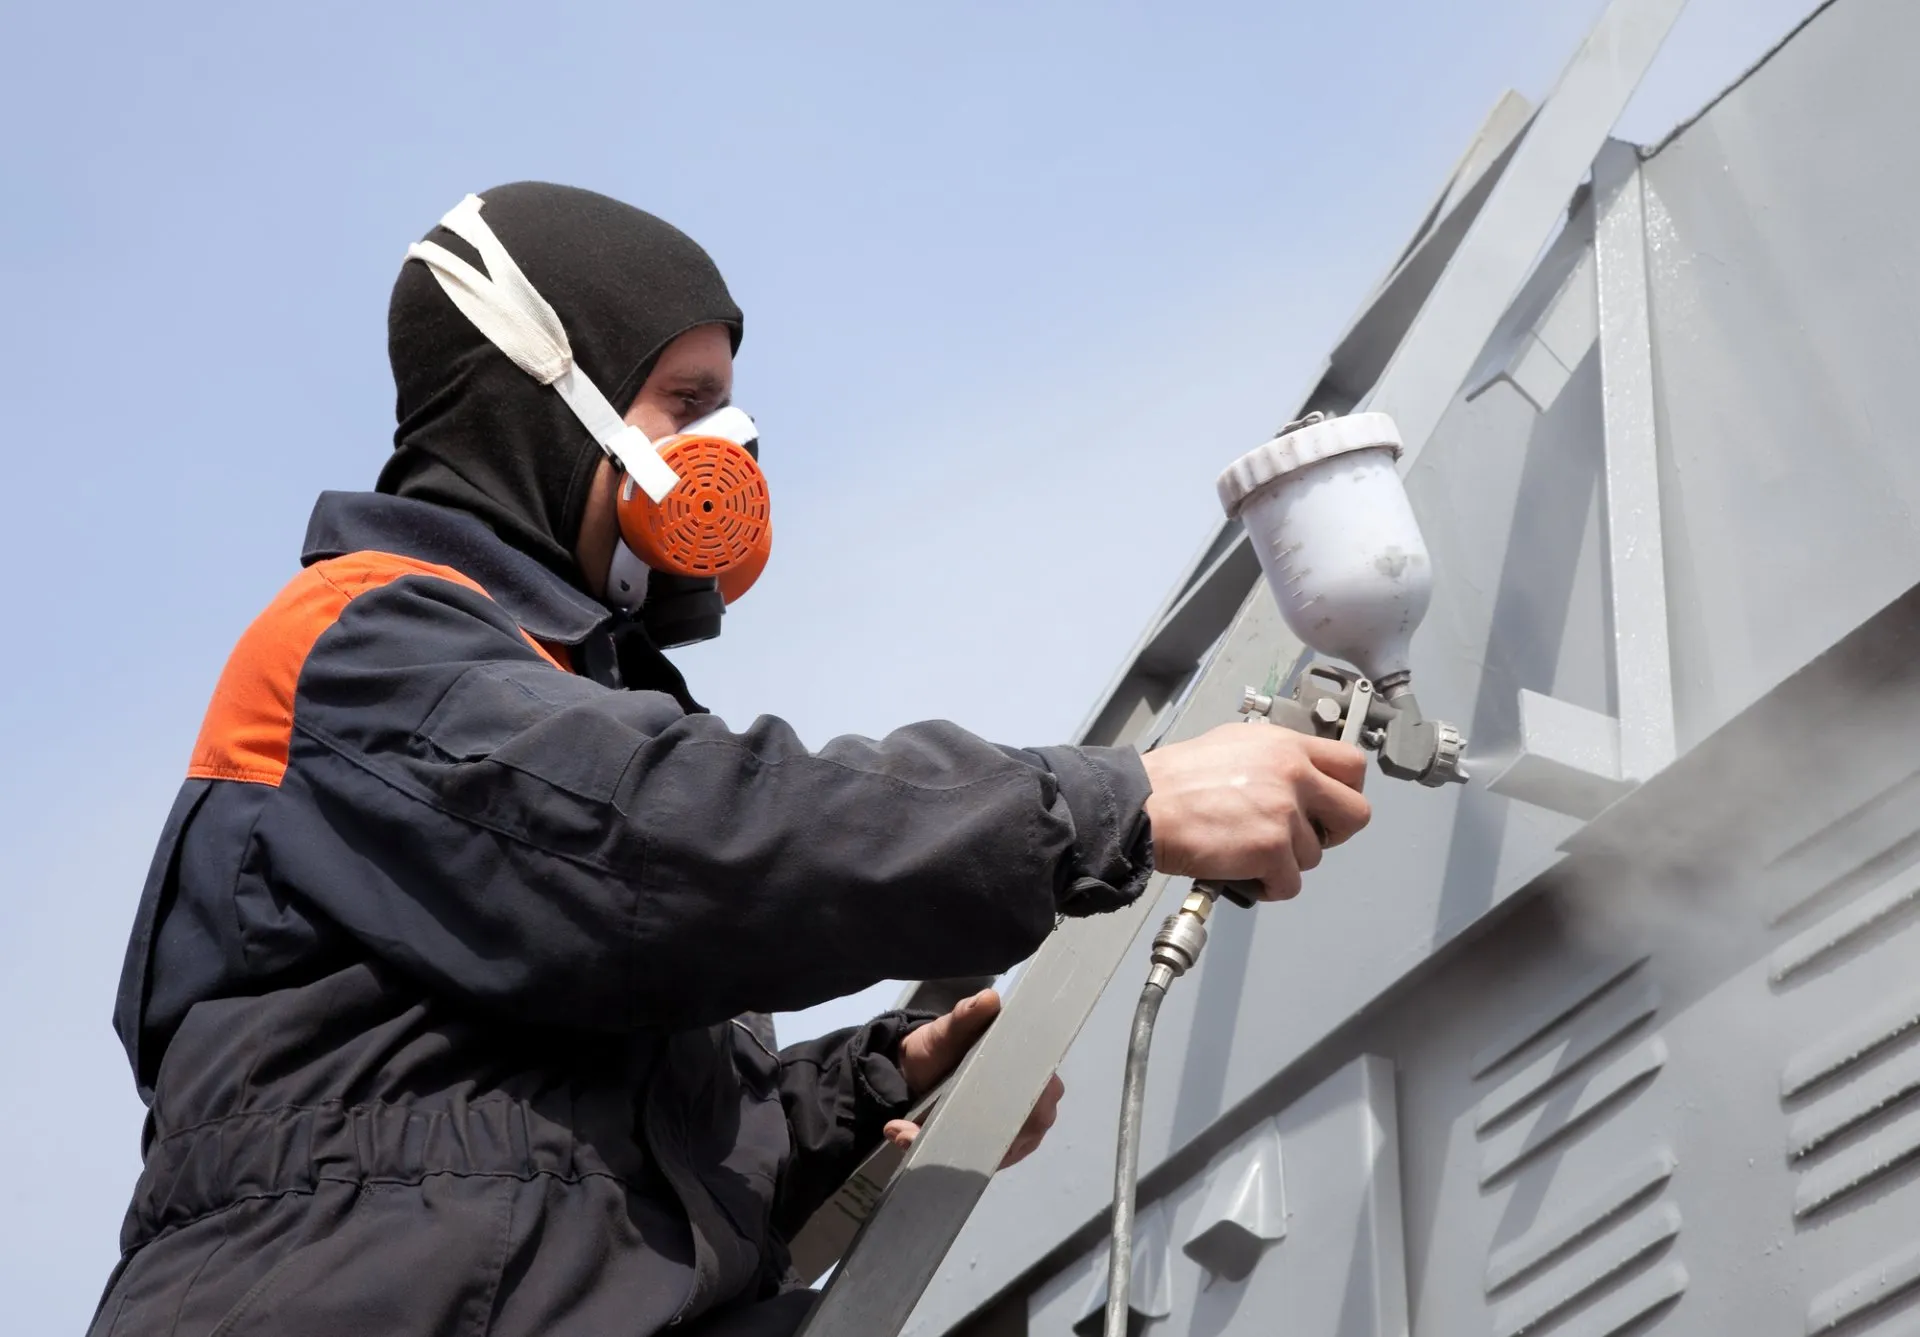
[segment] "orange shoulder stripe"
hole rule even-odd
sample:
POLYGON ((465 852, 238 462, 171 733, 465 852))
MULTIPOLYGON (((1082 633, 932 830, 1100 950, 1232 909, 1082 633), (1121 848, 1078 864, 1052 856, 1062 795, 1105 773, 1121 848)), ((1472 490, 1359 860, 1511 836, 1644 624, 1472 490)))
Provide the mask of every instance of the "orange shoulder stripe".
MULTIPOLYGON (((445 580, 484 595, 480 585, 452 568, 380 552, 359 552, 323 561, 302 570, 244 632, 222 672, 193 751, 188 777, 279 785, 287 768, 296 683, 311 648, 356 596, 406 575, 423 575, 445 580)), ((555 668, 562 667, 553 654, 527 635, 528 643, 555 668)))

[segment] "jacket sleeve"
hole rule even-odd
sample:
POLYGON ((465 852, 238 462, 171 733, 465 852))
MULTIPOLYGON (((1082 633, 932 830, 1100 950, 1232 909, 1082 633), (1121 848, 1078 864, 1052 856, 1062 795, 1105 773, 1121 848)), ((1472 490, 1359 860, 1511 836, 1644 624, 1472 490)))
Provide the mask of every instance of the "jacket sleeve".
POLYGON ((781 1095, 791 1135, 792 1152, 779 1184, 772 1225, 781 1238, 789 1239, 832 1197, 880 1142, 886 1122, 907 1115, 913 1101, 897 1061, 900 1042, 917 1027, 933 1019, 932 1013, 891 1011, 862 1026, 842 1030, 779 1050, 781 1095))
POLYGON ((916 724, 876 741, 846 736, 810 752, 784 722, 764 717, 738 733, 657 693, 613 691, 558 669, 537 653, 495 603, 452 582, 409 576, 355 598, 310 652, 297 689, 285 790, 263 818, 256 840, 278 876, 382 958, 445 989, 532 1021, 611 1029, 711 1024, 747 1011, 792 1011, 890 979, 997 973, 1033 952, 1061 913, 1090 913, 1132 900, 1150 872, 1144 769, 1131 749, 995 747, 946 722, 916 724))

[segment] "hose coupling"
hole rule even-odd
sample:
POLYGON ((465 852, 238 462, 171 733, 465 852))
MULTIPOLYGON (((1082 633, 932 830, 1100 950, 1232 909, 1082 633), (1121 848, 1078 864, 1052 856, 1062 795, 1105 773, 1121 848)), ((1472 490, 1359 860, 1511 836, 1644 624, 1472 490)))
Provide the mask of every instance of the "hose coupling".
POLYGON ((1201 890, 1192 890, 1186 895, 1179 910, 1165 920, 1153 939, 1151 959, 1153 967, 1149 980, 1163 987, 1192 968, 1198 959, 1207 939, 1206 923, 1214 904, 1214 897, 1201 890))

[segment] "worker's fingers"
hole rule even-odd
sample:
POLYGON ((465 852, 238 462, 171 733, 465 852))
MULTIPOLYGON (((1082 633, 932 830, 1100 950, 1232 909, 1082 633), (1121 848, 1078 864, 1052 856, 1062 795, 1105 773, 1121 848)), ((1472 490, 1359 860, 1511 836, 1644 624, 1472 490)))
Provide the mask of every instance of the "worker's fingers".
POLYGON ((1163 872, 1216 880, 1258 880, 1264 884, 1262 899, 1287 899, 1298 893, 1301 873, 1317 865, 1322 849, 1350 838, 1366 824, 1371 812, 1360 790, 1366 767, 1365 753, 1349 745, 1283 730, 1223 725, 1198 737, 1151 751, 1143 759, 1151 786, 1146 811, 1154 832, 1156 865, 1163 872))
POLYGON ((907 1120, 893 1120, 886 1123, 883 1128, 883 1135, 888 1142, 902 1150, 909 1148, 920 1131, 919 1125, 907 1120))
POLYGON ((1026 1158, 1041 1145, 1047 1133, 1056 1122, 1059 1104, 1064 1092, 1064 1085, 1057 1074, 1052 1077, 1004 1158, 1000 1168, 1007 1168, 1026 1158))
MULTIPOLYGON (((1064 1094, 1064 1084, 1058 1076, 1053 1075, 1002 1161, 1001 1168, 1006 1168, 1026 1158, 1041 1145, 1047 1133, 1057 1121, 1059 1104, 1064 1094)), ((910 1120, 898 1119, 885 1123, 882 1134, 889 1143, 903 1151, 909 1149, 921 1131, 920 1126, 910 1120)))
POLYGON ((1367 754, 1359 748, 1350 744, 1313 735, 1299 735, 1308 759, 1315 769, 1356 791, 1363 789, 1367 770, 1367 754))
POLYGON ((1000 1164, 999 1169, 1009 1168, 1030 1156, 1040 1146, 1045 1135, 1044 1130, 1034 1131, 1023 1127, 1000 1164))
POLYGON ((1330 847, 1341 844, 1366 826, 1371 817, 1371 805, 1363 794, 1343 781, 1315 767, 1300 777, 1296 792, 1305 814, 1324 834, 1324 845, 1330 847))
POLYGON ((988 989, 962 1000, 953 1010, 908 1034, 899 1045, 899 1066, 912 1095, 918 1096, 930 1091, 952 1071, 999 1014, 1001 1000, 994 990, 988 989))
POLYGON ((1297 867, 1304 873, 1318 868, 1323 856, 1323 839, 1319 825, 1304 812, 1297 810, 1290 815, 1291 845, 1297 867))
POLYGON ((1284 848, 1274 851, 1260 877, 1262 888, 1260 899, 1268 901, 1293 899, 1301 891, 1302 879, 1297 859, 1290 843, 1284 848))
POLYGON ((915 1033, 925 1036, 925 1045, 950 1058, 949 1068, 965 1055, 998 1016, 1000 1008, 999 995, 992 989, 985 989, 961 1001, 950 1011, 915 1033))

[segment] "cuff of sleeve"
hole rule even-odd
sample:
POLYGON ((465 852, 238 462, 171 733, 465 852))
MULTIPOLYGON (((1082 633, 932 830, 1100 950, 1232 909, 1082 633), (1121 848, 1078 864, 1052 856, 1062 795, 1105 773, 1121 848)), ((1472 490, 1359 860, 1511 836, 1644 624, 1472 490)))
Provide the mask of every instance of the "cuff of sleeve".
POLYGON ((1071 864, 1056 893, 1056 908, 1064 915, 1076 917, 1115 910, 1135 900, 1144 888, 1152 870, 1151 834, 1143 805, 1152 789, 1138 751, 1130 747, 1062 747, 1034 749, 1057 780, 1076 828, 1071 864))
POLYGON ((905 1116, 914 1101, 898 1062, 899 1044, 913 1030, 935 1019, 935 1013, 895 1010, 883 1014, 857 1029, 848 1046, 850 1067, 854 1075, 857 1095, 857 1123, 874 1138, 887 1121, 905 1116))

